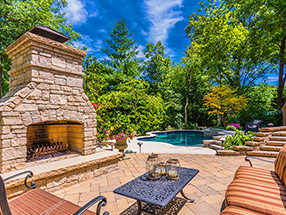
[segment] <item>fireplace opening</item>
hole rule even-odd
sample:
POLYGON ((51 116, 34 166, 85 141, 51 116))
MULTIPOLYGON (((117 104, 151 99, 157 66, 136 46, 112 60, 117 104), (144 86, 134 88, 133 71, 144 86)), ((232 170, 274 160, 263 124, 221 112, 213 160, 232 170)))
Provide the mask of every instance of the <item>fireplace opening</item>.
POLYGON ((44 159, 54 157, 56 157, 74 152, 82 153, 83 143, 83 127, 82 123, 73 121, 67 121, 61 120, 59 121, 49 121, 33 124, 28 126, 27 131, 27 161, 31 161, 44 159))

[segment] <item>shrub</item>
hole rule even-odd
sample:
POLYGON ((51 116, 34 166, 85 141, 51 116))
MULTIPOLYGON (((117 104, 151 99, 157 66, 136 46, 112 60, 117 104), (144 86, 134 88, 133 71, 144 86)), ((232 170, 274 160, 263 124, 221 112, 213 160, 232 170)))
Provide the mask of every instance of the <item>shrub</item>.
POLYGON ((241 146, 245 145, 245 142, 248 141, 253 141, 254 133, 250 131, 245 134, 244 136, 243 132, 234 127, 234 126, 231 125, 226 128, 229 130, 234 130, 235 132, 235 134, 233 135, 228 135, 224 143, 224 148, 229 149, 233 149, 232 145, 233 146, 235 145, 237 146, 241 146))

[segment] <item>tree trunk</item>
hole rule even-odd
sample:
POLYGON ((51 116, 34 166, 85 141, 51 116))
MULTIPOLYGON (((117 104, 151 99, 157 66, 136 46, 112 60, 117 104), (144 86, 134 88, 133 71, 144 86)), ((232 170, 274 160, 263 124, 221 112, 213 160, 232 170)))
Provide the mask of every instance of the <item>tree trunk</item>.
POLYGON ((187 113, 187 109, 189 104, 188 99, 188 93, 186 96, 186 104, 184 109, 185 115, 185 124, 187 124, 187 117, 188 119, 187 113))
POLYGON ((185 114, 185 125, 187 124, 188 116, 187 107, 188 109, 189 103, 189 95, 191 83, 191 79, 192 77, 191 75, 192 69, 190 69, 187 74, 187 78, 186 76, 187 82, 187 87, 186 98, 186 102, 184 110, 185 114))
POLYGON ((283 77, 284 68, 285 64, 284 60, 285 48, 285 43, 286 37, 284 37, 281 42, 280 49, 279 70, 279 75, 277 91, 278 95, 277 100, 277 107, 280 108, 281 108, 283 104, 282 105, 283 92, 285 81, 286 75, 283 77))
POLYGON ((2 95, 3 90, 2 87, 3 89, 2 83, 3 69, 2 65, 3 61, 3 56, 1 56, 0 59, 0 98, 2 98, 3 94, 2 95))

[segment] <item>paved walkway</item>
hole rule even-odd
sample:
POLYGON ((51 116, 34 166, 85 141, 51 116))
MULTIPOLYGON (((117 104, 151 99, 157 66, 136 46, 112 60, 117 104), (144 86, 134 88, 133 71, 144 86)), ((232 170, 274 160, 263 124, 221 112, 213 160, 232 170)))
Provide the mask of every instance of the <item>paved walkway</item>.
POLYGON ((144 153, 152 153, 150 152, 159 153, 172 153, 181 154, 179 153, 188 154, 216 154, 215 150, 207 148, 200 146, 178 146, 167 143, 161 142, 143 141, 137 140, 137 138, 134 138, 133 140, 128 143, 128 148, 125 150, 129 150, 134 151, 138 153, 139 151, 139 147, 137 143, 142 142, 143 144, 141 147, 141 152, 144 153))
MULTIPOLYGON (((169 158, 175 158, 179 159, 181 166, 186 167, 195 168, 200 170, 199 174, 185 187, 184 192, 190 197, 195 199, 195 203, 186 203, 185 205, 179 213, 179 215, 190 215, 194 214, 205 215, 217 215, 219 212, 227 186, 232 180, 235 170, 241 165, 248 165, 248 163, 244 161, 244 157, 240 156, 236 157, 221 157, 213 155, 176 154, 161 154, 160 157, 163 161, 169 158)), ((119 169, 113 172, 81 183, 55 192, 53 193, 58 196, 73 202, 79 205, 83 205, 93 198, 99 195, 107 197, 108 203, 104 209, 109 211, 111 215, 118 215, 135 202, 135 200, 115 194, 112 191, 119 186, 144 173, 145 171, 145 161, 147 157, 147 154, 131 154, 129 160, 121 161, 119 163, 119 169)), ((273 169, 273 164, 261 162, 254 159, 253 166, 268 169, 273 169)), ((94 206, 91 210, 95 210, 94 206)))

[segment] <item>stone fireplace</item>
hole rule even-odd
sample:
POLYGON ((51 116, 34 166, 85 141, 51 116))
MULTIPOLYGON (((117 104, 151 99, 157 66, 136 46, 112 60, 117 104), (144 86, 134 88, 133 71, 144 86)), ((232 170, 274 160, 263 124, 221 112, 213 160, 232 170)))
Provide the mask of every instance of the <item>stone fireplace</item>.
POLYGON ((5 50, 12 63, 10 74, 9 92, 0 100, 0 115, 1 119, 0 126, 0 153, 1 173, 16 169, 26 168, 27 153, 30 146, 41 142, 61 142, 67 144, 69 150, 78 152, 83 155, 87 155, 95 152, 96 146, 96 113, 92 105, 83 91, 83 82, 82 61, 86 54, 84 51, 77 49, 56 41, 30 32, 27 32, 5 50))

